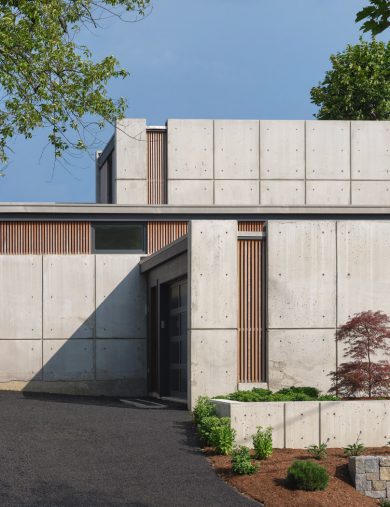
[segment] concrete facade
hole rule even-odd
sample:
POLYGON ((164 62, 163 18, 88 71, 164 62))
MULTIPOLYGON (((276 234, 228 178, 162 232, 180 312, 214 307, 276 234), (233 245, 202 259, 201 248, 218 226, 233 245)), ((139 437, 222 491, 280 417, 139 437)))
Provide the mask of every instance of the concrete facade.
POLYGON ((4 324, 1 328, 0 351, 0 377, 1 387, 11 389, 20 387, 27 390, 42 390, 66 392, 99 394, 113 392, 124 395, 142 395, 146 393, 146 285, 138 266, 140 255, 107 255, 88 255, 0 256, 0 267, 3 283, 1 311, 4 324))

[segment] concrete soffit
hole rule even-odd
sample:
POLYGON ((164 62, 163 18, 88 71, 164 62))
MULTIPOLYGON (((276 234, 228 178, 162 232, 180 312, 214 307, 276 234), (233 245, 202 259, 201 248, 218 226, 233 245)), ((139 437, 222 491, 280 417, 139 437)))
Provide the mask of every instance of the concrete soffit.
POLYGON ((186 252, 188 248, 188 239, 187 234, 166 246, 154 253, 148 256, 142 258, 139 263, 141 273, 145 273, 158 266, 186 252))

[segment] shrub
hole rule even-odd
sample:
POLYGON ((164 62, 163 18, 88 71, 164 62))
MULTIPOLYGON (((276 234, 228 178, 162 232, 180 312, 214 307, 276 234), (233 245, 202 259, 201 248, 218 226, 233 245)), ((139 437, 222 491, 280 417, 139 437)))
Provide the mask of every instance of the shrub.
POLYGON ((230 427, 230 419, 226 417, 224 418, 220 418, 220 424, 212 428, 211 435, 211 444, 219 454, 226 455, 231 454, 234 444, 235 437, 236 431, 230 427))
POLYGON ((318 398, 318 397, 320 393, 318 389, 313 387, 299 387, 291 386, 293 387, 286 388, 279 390, 276 394, 290 395, 295 393, 299 394, 303 394, 309 397, 314 399, 318 398))
POLYGON ((219 426, 221 424, 220 419, 216 416, 206 416, 200 421, 197 427, 201 440, 204 445, 213 445, 212 440, 212 433, 215 427, 219 426))
POLYGON ((318 445, 314 444, 309 446, 307 449, 308 453, 314 458, 318 460, 325 459, 327 456, 327 446, 329 439, 327 439, 327 441, 318 445))
POLYGON ((196 424, 200 424, 202 419, 206 417, 216 416, 216 410, 214 405, 211 401, 207 396, 200 396, 197 401, 195 407, 193 411, 193 417, 196 424))
POLYGON ((360 438, 361 432, 360 432, 355 443, 351 444, 344 448, 344 452, 346 456, 350 457, 351 456, 358 456, 362 454, 365 450, 364 444, 360 442, 360 438))
POLYGON ((232 470, 235 474, 244 475, 250 475, 254 473, 258 469, 258 465, 252 464, 251 460, 250 451, 248 447, 244 446, 240 446, 232 451, 232 470))
POLYGON ((264 429, 260 426, 259 426, 255 435, 253 435, 253 445, 255 453, 255 456, 257 459, 264 460, 272 455, 272 427, 268 427, 264 429))
POLYGON ((380 507, 390 507, 390 500, 382 499, 380 502, 380 507))
POLYGON ((329 475, 325 468, 322 467, 315 463, 297 460, 291 466, 288 470, 287 479, 289 486, 295 489, 310 491, 323 490, 327 487, 329 480, 329 475))

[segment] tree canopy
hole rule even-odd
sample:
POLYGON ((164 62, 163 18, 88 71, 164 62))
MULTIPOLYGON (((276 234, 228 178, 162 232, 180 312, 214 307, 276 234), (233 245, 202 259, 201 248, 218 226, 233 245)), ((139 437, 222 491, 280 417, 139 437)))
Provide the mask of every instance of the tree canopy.
POLYGON ((364 21, 361 28, 364 32, 371 32, 372 35, 375 36, 381 33, 385 30, 390 27, 390 4, 389 0, 370 0, 370 4, 357 13, 356 20, 357 23, 364 21))
POLYGON ((7 161, 10 139, 19 133, 29 139, 36 128, 50 127, 49 142, 53 145, 56 158, 70 147, 85 149, 85 129, 95 126, 101 129, 105 121, 112 122, 123 116, 126 106, 124 98, 114 100, 107 95, 106 86, 110 78, 124 78, 129 74, 121 67, 115 57, 109 55, 96 63, 88 48, 78 43, 77 38, 82 27, 88 25, 93 28, 98 28, 101 21, 111 16, 122 16, 129 12, 142 18, 150 0, 5 0, 0 3, 0 162, 7 161))
POLYGON ((332 69, 326 72, 324 80, 311 89, 311 101, 320 108, 315 117, 321 120, 390 120, 390 42, 385 43, 374 40, 367 42, 360 39, 360 43, 355 45, 348 45, 345 51, 330 56, 332 69))

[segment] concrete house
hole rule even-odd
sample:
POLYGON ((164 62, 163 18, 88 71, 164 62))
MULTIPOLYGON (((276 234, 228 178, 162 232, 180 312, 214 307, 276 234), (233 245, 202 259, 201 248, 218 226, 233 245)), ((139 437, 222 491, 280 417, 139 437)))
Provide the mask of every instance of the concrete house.
POLYGON ((148 127, 143 119, 125 119, 118 124, 115 134, 96 160, 97 204, 26 204, 6 203, 0 204, 0 385, 2 389, 130 396, 154 395, 182 400, 192 406, 200 394, 216 395, 260 385, 273 389, 294 385, 314 385, 326 392, 330 384, 328 375, 344 357, 335 340, 335 330, 356 312, 370 310, 390 311, 390 122, 227 120, 168 120, 166 127, 148 127))

